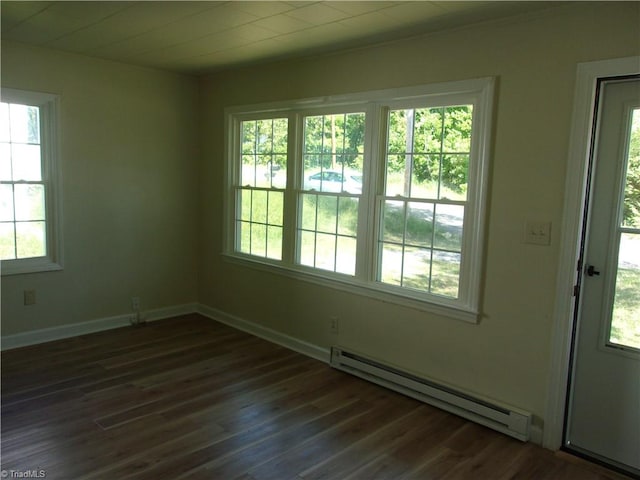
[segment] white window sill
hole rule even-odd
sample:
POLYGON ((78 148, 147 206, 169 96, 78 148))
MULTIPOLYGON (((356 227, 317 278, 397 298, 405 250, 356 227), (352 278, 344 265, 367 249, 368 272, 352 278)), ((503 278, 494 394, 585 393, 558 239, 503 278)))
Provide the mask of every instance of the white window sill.
POLYGON ((63 269, 62 265, 52 261, 48 258, 44 257, 37 258, 16 260, 3 260, 0 268, 2 276, 35 273, 55 271, 59 271, 63 269))
POLYGON ((250 268, 286 276, 295 279, 375 299, 379 301, 439 315, 473 324, 479 324, 481 314, 474 310, 446 304, 447 299, 443 298, 443 303, 437 303, 430 299, 416 298, 421 294, 417 291, 414 297, 411 292, 398 292, 396 287, 362 282, 352 277, 332 272, 300 267, 286 266, 266 259, 236 254, 222 253, 223 259, 228 262, 250 268))

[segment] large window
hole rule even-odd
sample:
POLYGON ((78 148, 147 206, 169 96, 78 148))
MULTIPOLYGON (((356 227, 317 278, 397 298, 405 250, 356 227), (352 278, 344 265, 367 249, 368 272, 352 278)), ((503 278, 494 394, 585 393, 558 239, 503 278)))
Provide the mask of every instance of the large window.
POLYGON ((231 258, 296 274, 313 281, 345 288, 470 321, 477 321, 490 116, 493 84, 491 78, 361 94, 264 106, 235 107, 227 110, 228 166, 227 228, 226 253, 231 258))
POLYGON ((55 141, 56 97, 52 95, 3 89, 0 105, 0 256, 3 274, 23 273, 60 269, 58 228, 55 222, 57 212, 56 198, 55 141))

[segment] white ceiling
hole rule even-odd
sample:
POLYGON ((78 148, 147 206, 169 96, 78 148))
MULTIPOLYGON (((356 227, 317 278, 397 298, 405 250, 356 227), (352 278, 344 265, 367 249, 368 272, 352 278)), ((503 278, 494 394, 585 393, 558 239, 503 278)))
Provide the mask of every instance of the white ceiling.
POLYGON ((484 1, 457 2, 449 1, 235 1, 1 1, 0 6, 2 40, 9 40, 134 64, 194 74, 286 58, 318 54, 425 33, 556 6, 558 2, 484 1))

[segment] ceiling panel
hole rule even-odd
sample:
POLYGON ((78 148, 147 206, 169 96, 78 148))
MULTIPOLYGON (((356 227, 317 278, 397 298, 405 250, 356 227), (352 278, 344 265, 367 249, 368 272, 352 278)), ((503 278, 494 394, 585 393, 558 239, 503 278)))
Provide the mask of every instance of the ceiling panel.
POLYGON ((14 41, 136 64, 188 73, 198 73, 223 69, 239 65, 325 52, 424 33, 561 5, 561 2, 527 1, 472 1, 468 2, 440 1, 143 1, 136 2, 88 1, 41 2, 2 1, 0 5, 2 19, 2 41, 14 41))

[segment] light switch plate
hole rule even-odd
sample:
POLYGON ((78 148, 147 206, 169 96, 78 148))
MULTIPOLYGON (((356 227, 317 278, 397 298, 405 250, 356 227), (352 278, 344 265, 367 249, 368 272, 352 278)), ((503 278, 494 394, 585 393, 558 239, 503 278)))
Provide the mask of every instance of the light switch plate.
POLYGON ((525 231, 524 242, 530 244, 549 246, 551 242, 551 222, 540 222, 528 221, 525 225, 525 231))

